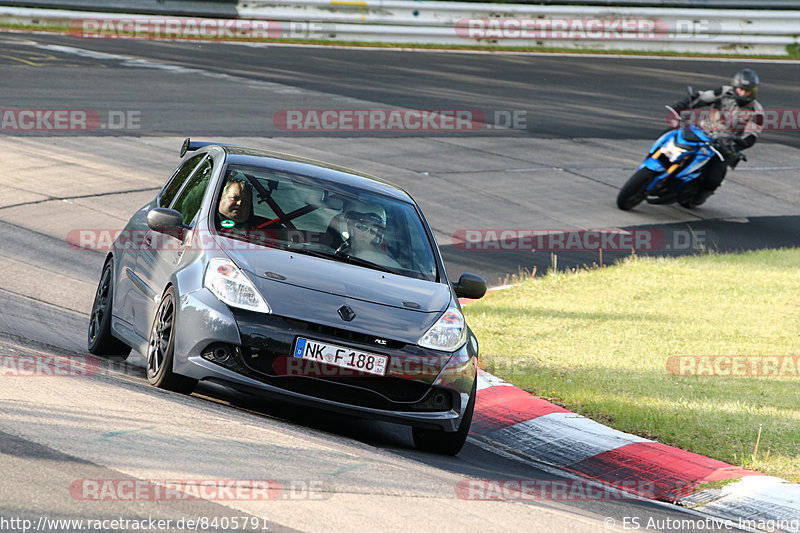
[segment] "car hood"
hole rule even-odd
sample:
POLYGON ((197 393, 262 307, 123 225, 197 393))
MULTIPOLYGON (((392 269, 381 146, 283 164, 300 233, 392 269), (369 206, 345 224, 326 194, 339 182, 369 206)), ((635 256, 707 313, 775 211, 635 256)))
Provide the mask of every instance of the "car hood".
POLYGON ((272 248, 241 250, 241 242, 220 238, 222 248, 256 285, 276 315, 352 330, 401 341, 415 343, 435 322, 451 303, 451 291, 447 284, 410 278, 340 262, 272 248), (339 309, 346 304, 356 316, 347 322, 339 313, 339 309))

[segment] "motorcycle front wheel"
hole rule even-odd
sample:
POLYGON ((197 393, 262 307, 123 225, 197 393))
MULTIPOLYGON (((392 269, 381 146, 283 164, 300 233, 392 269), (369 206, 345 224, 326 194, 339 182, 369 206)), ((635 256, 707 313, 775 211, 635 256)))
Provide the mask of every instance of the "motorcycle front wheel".
POLYGON ((638 170, 632 175, 621 189, 617 197, 617 205, 620 210, 630 210, 644 200, 647 196, 646 187, 658 173, 645 167, 638 170))

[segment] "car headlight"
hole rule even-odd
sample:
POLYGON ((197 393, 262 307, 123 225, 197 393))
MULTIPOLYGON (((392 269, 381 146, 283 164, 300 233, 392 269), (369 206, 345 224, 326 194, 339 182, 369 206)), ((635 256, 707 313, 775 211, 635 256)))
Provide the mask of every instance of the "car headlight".
POLYGON ((208 288, 221 301, 231 306, 258 312, 270 313, 271 309, 265 300, 240 268, 231 261, 226 259, 217 258, 209 260, 204 279, 204 287, 208 288))
POLYGON ((467 331, 466 323, 462 314, 457 308, 452 307, 445 311, 439 319, 420 339, 418 343, 421 347, 450 352, 458 349, 466 343, 467 331))

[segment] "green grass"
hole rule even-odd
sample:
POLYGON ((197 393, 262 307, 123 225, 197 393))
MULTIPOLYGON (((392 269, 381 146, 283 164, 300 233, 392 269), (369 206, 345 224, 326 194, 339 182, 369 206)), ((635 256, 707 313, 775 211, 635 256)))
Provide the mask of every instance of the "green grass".
MULTIPOLYGON (((796 44, 787 46, 787 55, 745 54, 734 51, 727 53, 697 53, 662 51, 606 50, 587 48, 500 45, 496 44, 481 45, 477 44, 449 45, 406 43, 365 42, 318 39, 278 38, 234 38, 232 39, 209 39, 224 42, 252 42, 360 47, 395 48, 438 50, 450 50, 510 52, 547 53, 557 54, 572 53, 607 55, 690 57, 719 58, 730 59, 734 58, 749 59, 791 60, 800 57, 796 44)), ((69 33, 69 28, 66 24, 43 21, 39 24, 24 24, 4 21, 0 20, 0 30, 27 31, 40 31, 56 33, 69 33)), ((186 38, 189 42, 199 40, 195 38, 186 38)))
POLYGON ((751 252, 735 255, 708 255, 680 258, 634 258, 609 268, 549 274, 537 279, 530 279, 508 290, 494 292, 465 308, 465 313, 481 344, 482 366, 526 390, 617 429, 800 483, 800 377, 680 377, 667 372, 667 358, 677 355, 736 355, 751 356, 800 355, 800 249, 751 252), (758 452, 754 453, 760 425, 761 434, 758 452))

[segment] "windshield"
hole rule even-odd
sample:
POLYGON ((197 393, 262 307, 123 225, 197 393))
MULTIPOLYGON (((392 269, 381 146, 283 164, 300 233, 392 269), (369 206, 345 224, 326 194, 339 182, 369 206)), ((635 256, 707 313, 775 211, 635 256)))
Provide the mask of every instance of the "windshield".
POLYGON ((229 165, 217 197, 217 208, 214 214, 216 230, 222 235, 253 244, 281 248, 416 278, 437 281, 437 270, 432 246, 419 215, 412 204, 341 184, 257 167, 229 165))

